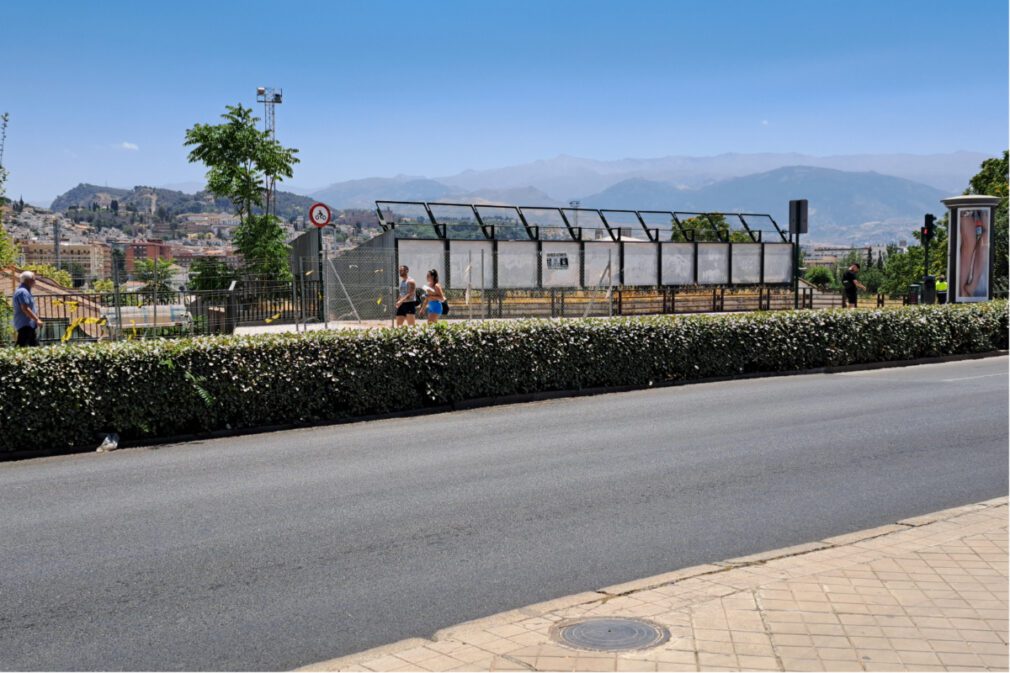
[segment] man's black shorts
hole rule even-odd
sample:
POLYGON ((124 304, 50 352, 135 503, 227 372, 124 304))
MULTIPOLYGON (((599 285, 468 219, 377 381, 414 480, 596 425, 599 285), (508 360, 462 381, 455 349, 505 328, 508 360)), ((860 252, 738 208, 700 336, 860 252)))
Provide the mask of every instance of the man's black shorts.
POLYGON ((416 315, 416 301, 410 301, 408 302, 404 302, 397 308, 396 315, 399 316, 416 315))
POLYGON ((33 347, 39 345, 35 328, 26 326, 19 329, 18 328, 16 345, 19 347, 33 347))
POLYGON ((857 293, 846 293, 846 300, 848 305, 854 308, 857 307, 857 293))

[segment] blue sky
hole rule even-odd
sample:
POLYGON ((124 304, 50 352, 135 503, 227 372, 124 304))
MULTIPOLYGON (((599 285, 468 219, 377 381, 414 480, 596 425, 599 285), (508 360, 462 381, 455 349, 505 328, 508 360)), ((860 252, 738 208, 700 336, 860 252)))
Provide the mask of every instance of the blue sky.
POLYGON ((397 173, 438 176, 568 154, 599 159, 750 152, 799 152, 811 154, 976 151, 996 153, 1008 145, 1008 9, 1005 0, 932 1, 928 0, 581 1, 273 2, 56 2, 15 0, 4 4, 0 108, 11 113, 6 156, 10 195, 43 202, 80 182, 125 186, 199 181, 203 169, 187 164, 182 135, 196 121, 212 122, 228 103, 254 104, 256 85, 284 87, 285 101, 277 110, 278 139, 302 150, 292 185, 318 187, 340 180, 397 173))

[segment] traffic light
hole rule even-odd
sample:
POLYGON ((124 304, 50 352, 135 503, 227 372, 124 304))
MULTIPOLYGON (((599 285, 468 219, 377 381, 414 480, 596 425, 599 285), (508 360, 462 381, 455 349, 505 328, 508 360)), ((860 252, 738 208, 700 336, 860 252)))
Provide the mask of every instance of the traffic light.
POLYGON ((924 223, 921 229, 921 238, 923 243, 927 243, 933 238, 935 231, 935 216, 931 214, 925 214, 924 223))

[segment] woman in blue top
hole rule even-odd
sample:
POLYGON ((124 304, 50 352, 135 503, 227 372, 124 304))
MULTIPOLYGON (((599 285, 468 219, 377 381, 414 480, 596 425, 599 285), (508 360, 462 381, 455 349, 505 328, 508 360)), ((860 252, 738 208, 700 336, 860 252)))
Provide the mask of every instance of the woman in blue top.
POLYGON ((444 304, 446 299, 442 287, 439 282, 437 269, 430 269, 427 274, 427 282, 424 288, 425 294, 422 310, 427 309, 427 316, 426 318, 428 323, 436 323, 444 312, 444 304))

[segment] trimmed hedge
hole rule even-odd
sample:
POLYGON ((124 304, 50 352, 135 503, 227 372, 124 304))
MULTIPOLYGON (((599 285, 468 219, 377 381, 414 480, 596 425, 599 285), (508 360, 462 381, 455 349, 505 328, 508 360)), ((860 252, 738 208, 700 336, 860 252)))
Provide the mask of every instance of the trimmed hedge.
POLYGON ((311 422, 415 409, 472 399, 543 391, 618 386, 641 386, 754 372, 776 372, 860 363, 990 351, 1007 348, 1008 311, 1006 301, 983 304, 875 310, 831 310, 686 317, 674 316, 605 320, 490 322, 419 329, 385 329, 246 337, 207 337, 181 340, 65 345, 36 349, 6 349, 0 352, 0 451, 96 447, 103 432, 117 432, 126 439, 311 422))

